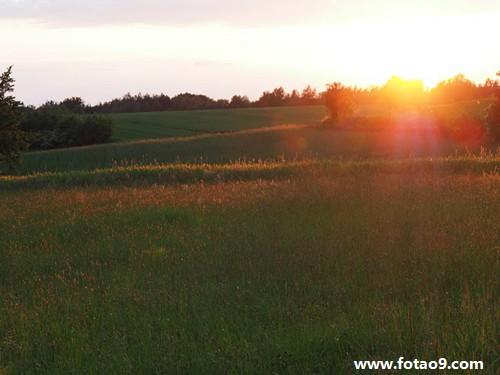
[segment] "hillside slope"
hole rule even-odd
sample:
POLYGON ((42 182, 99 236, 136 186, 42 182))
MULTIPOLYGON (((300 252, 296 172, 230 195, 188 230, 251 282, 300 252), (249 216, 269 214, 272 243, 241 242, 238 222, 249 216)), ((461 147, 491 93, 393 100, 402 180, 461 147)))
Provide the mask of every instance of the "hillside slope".
POLYGON ((303 106, 299 107, 282 107, 214 110, 180 111, 136 113, 122 113, 109 115, 113 118, 115 125, 115 134, 114 138, 118 141, 126 141, 157 138, 187 136, 199 134, 238 131, 256 128, 267 127, 285 124, 318 124, 326 115, 326 109, 322 106, 303 106))

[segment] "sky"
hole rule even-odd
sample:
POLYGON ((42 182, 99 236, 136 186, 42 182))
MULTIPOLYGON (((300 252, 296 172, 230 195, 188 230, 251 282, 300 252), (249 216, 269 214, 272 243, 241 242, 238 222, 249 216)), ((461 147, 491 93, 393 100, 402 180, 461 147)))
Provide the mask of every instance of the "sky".
POLYGON ((348 85, 366 86, 384 83, 394 74, 410 79, 422 79, 427 87, 461 72, 477 82, 493 76, 500 68, 500 0, 268 0, 11 0, 0 0, 0 71, 13 64, 16 83, 16 96, 25 103, 37 105, 49 100, 60 100, 72 96, 81 96, 87 103, 94 104, 130 93, 164 93, 172 96, 182 92, 202 93, 217 98, 229 98, 234 94, 247 95, 254 100, 263 91, 279 86, 301 89, 310 84, 322 91, 329 82, 340 81, 348 85))

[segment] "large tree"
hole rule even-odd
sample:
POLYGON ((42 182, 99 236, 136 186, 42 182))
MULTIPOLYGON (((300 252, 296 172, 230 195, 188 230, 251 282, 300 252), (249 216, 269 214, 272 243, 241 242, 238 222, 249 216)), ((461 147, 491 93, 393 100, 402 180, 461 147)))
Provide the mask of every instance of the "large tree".
POLYGON ((22 114, 21 109, 21 103, 16 100, 10 93, 14 90, 14 80, 12 77, 12 67, 9 67, 6 72, 0 75, 0 173, 2 167, 9 172, 13 171, 20 161, 21 153, 27 146, 25 133, 20 128, 20 123, 22 114))
POLYGON ((327 85, 327 90, 323 94, 324 101, 326 106, 329 111, 330 115, 330 120, 324 124, 336 125, 336 122, 343 116, 350 115, 353 109, 354 101, 354 91, 350 88, 344 86, 339 82, 335 82, 327 85))

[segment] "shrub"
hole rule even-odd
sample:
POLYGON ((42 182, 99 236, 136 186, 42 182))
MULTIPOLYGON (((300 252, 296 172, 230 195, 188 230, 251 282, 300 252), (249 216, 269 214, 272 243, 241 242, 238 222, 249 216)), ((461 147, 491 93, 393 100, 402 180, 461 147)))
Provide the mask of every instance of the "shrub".
POLYGON ((448 116, 436 113, 429 118, 440 136, 467 147, 477 147, 485 142, 487 135, 487 127, 482 119, 475 115, 469 114, 465 114, 458 116, 448 116))
POLYGON ((71 129, 70 134, 72 135, 71 144, 77 146, 106 143, 111 141, 113 132, 112 120, 108 117, 96 116, 88 116, 83 119, 80 117, 76 117, 77 120, 74 127, 71 129))
POLYGON ((498 98, 496 102, 491 105, 488 111, 487 120, 488 133, 489 137, 492 141, 496 143, 500 143, 500 98, 498 98))
POLYGON ((32 135, 31 149, 49 149, 80 146, 110 142, 113 134, 113 126, 111 118, 92 115, 93 116, 74 115, 59 107, 44 107, 36 110, 32 109, 27 109, 21 127, 32 135))

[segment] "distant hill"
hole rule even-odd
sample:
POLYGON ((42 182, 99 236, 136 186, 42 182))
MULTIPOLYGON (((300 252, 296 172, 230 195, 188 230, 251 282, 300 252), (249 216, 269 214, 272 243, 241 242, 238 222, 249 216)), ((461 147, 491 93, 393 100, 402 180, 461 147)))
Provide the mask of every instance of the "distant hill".
POLYGON ((326 115, 326 110, 324 106, 302 106, 300 107, 280 107, 237 109, 209 110, 181 111, 126 113, 115 114, 109 115, 114 119, 115 127, 115 134, 114 138, 118 141, 126 141, 167 137, 190 136, 196 134, 240 131, 255 128, 259 128, 285 124, 319 124, 326 115))

